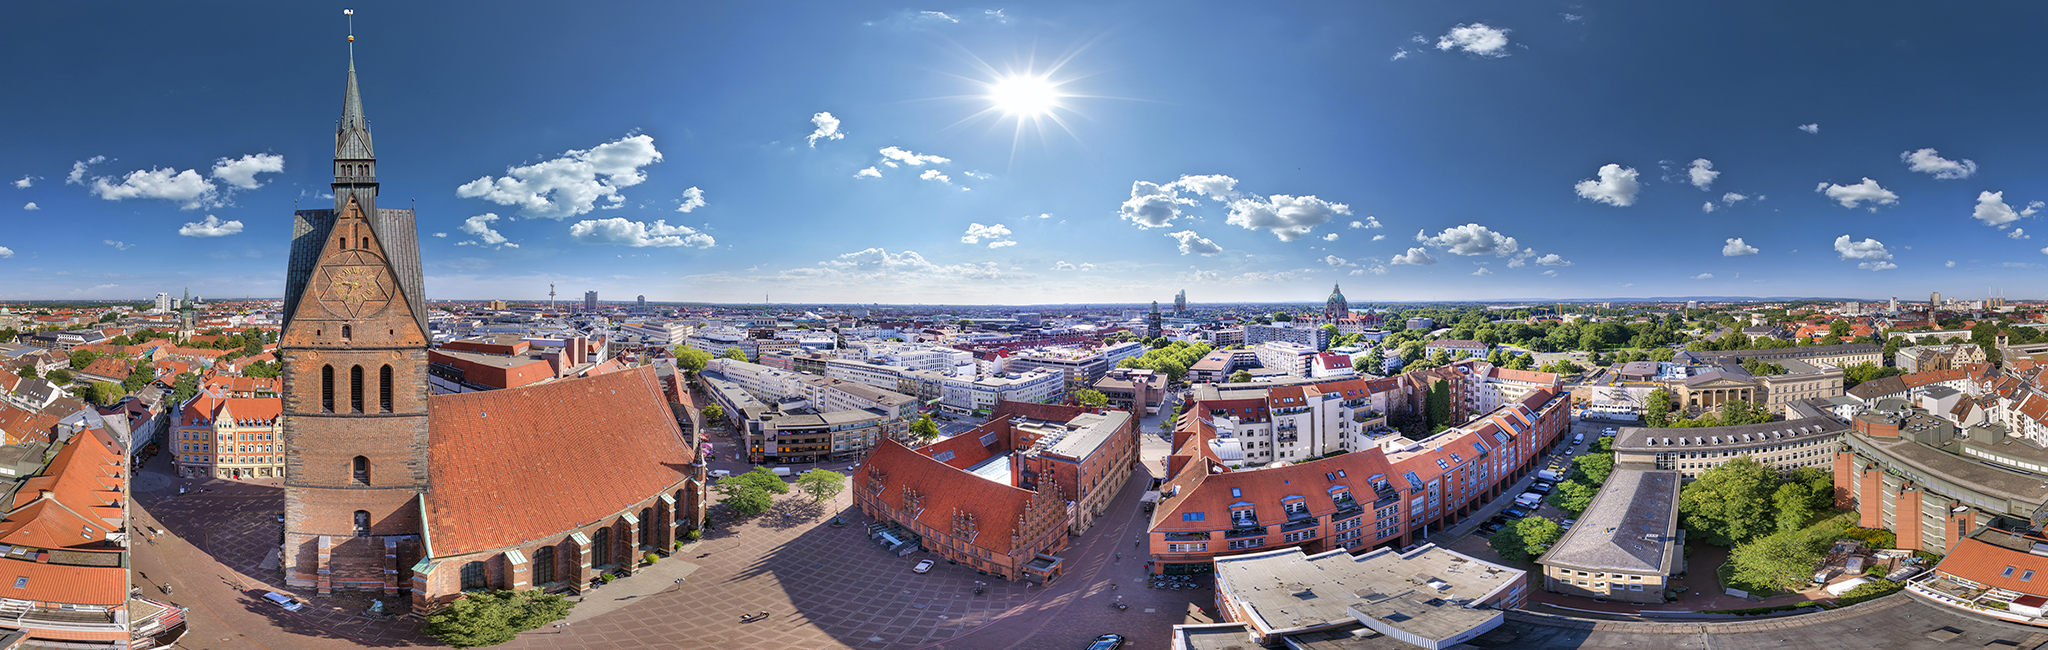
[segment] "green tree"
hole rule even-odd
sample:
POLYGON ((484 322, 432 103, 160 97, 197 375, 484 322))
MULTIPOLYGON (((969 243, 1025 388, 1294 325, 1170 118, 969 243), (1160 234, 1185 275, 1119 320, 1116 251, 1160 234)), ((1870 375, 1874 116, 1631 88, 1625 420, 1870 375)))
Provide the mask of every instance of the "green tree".
POLYGON ((1448 425, 1451 414, 1451 400, 1448 382, 1439 380, 1433 383, 1429 388, 1426 398, 1428 425, 1433 429, 1440 425, 1448 425))
POLYGON ((1564 532, 1559 524, 1547 518, 1532 516, 1515 521, 1512 527, 1516 529, 1523 544, 1525 555, 1530 558, 1539 557, 1561 538, 1564 532))
MULTIPOLYGON (((1610 453, 1594 453, 1577 458, 1574 462, 1577 469, 1594 485, 1602 485, 1611 473, 1614 466, 1614 456, 1610 453)), ((1600 438, 1602 442, 1609 438, 1600 438)))
POLYGON ((737 346, 733 346, 727 348, 721 356, 730 359, 738 361, 747 361, 747 357, 744 351, 737 346))
POLYGON ((1550 503, 1562 510, 1566 511, 1575 516, 1583 512, 1590 504, 1598 489, 1596 486, 1574 479, 1563 482, 1557 485, 1555 490, 1546 498, 1550 503))
POLYGON ((154 380, 154 372, 147 364, 137 363, 123 380, 122 385, 123 389, 128 392, 138 391, 148 386, 150 382, 154 380))
POLYGON ((257 332, 252 330, 244 335, 244 342, 240 349, 244 356, 255 356, 263 353, 263 349, 262 336, 257 332))
POLYGON ((99 352, 91 350, 74 350, 69 353, 70 368, 73 370, 82 370, 96 360, 102 355, 99 352))
POLYGON ((467 648, 497 645, 512 640, 520 632, 536 629, 565 617, 576 604, 559 595, 543 594, 537 590, 518 591, 499 590, 466 594, 429 618, 424 632, 453 647, 467 648))
POLYGON ((1873 578, 1868 582, 1857 586, 1841 595, 1837 601, 1837 605, 1848 605, 1866 601, 1894 593, 1902 589, 1906 585, 1884 578, 1873 578))
POLYGON ((1644 419, 1647 427, 1660 427, 1667 426, 1672 398, 1671 394, 1667 389, 1659 388, 1652 391, 1646 396, 1644 406, 1644 419))
POLYGON ((1834 320, 1829 325, 1829 337, 1835 341, 1839 341, 1843 338, 1849 336, 1851 331, 1851 326, 1849 322, 1845 320, 1834 320))
POLYGON ((678 367, 693 375, 701 371, 708 364, 712 357, 709 353, 686 345, 679 345, 674 348, 673 353, 677 361, 678 367))
POLYGON ((1290 322, 1293 320, 1293 316, 1285 312, 1276 312, 1271 317, 1274 322, 1290 322))
POLYGON ((789 485, 765 467, 758 466, 751 471, 741 474, 719 479, 713 484, 713 490, 720 495, 719 502, 741 516, 753 516, 767 511, 773 504, 773 496, 789 492, 789 485))
POLYGON ((1090 389, 1078 389, 1070 393, 1070 397, 1078 404, 1091 407, 1106 407, 1108 403, 1107 397, 1101 392, 1090 389))
POLYGON ((1503 561, 1509 564, 1520 564, 1528 561, 1527 547, 1522 538, 1516 521, 1509 524, 1488 538, 1488 544, 1503 561))
POLYGON ((1772 497, 1772 502, 1776 509, 1777 531, 1794 531, 1805 527, 1815 514, 1811 489, 1801 482, 1787 482, 1778 486, 1772 497))
POLYGON ((940 429, 928 414, 920 414, 919 418, 911 425, 910 432, 914 438, 922 442, 928 443, 938 439, 941 433, 940 429))
POLYGON ((92 383, 87 400, 98 406, 107 406, 117 403, 126 393, 121 384, 103 381, 92 383))
POLYGON ((1230 383, 1247 383, 1253 381, 1252 375, 1247 370, 1238 370, 1230 375, 1227 380, 1230 383))
POLYGON ((58 368, 47 373, 46 378, 54 383, 61 385, 70 384, 73 379, 72 373, 66 369, 58 368))
POLYGON ((1785 591, 1796 590, 1808 582, 1815 567, 1822 558, 1821 548, 1816 548, 1809 536, 1799 531, 1782 531, 1763 536, 1753 541, 1736 546, 1729 554, 1735 580, 1755 586, 1785 591))
POLYGON ((1763 407, 1744 400, 1725 402, 1719 410, 1717 421, 1720 426, 1736 426, 1765 423, 1774 419, 1771 413, 1763 407))
POLYGON ((1697 479, 1683 488, 1680 500, 1680 512, 1685 518, 1687 528, 1702 536, 1705 541, 1718 545, 1731 546, 1751 540, 1776 528, 1776 519, 1771 516, 1772 498, 1779 482, 1777 472, 1744 455, 1701 473, 1697 479))
POLYGON ((725 415, 724 410, 718 403, 705 404, 699 411, 706 421, 717 421, 723 419, 725 415))
POLYGON ((38 374, 35 366, 31 364, 27 365, 24 365, 17 371, 17 375, 24 378, 38 378, 38 374))
POLYGON ((255 362, 244 368, 243 375, 248 377, 265 378, 273 378, 281 376, 281 363, 276 361, 267 361, 263 362, 255 362))
POLYGON ((847 482, 847 476, 834 471, 822 469, 812 469, 799 476, 796 482, 798 489, 810 497, 814 503, 830 500, 843 491, 847 482))
POLYGON ((1384 372, 1385 365, 1385 359, 1380 349, 1375 348, 1354 359, 1354 371, 1359 373, 1372 374, 1376 375, 1384 372))

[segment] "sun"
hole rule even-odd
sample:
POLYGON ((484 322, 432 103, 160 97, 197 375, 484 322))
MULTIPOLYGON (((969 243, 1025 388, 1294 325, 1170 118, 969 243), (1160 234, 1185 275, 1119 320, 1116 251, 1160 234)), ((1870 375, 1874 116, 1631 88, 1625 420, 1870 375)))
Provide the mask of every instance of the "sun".
POLYGON ((1059 105, 1060 94, 1057 84, 1049 80, 1048 76, 1010 75, 998 79, 988 85, 988 98, 996 109, 1012 117, 1033 118, 1050 115, 1059 105))

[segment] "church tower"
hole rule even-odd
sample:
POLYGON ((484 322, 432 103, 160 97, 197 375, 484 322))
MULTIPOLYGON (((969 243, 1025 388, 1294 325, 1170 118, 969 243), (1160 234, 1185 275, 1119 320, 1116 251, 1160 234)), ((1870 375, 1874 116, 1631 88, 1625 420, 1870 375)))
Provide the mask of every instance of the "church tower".
POLYGON ((283 366, 283 434, 286 468, 284 542, 280 561, 287 585, 331 589, 375 589, 398 594, 405 570, 423 555, 421 499, 428 487, 427 327, 413 211, 377 208, 376 160, 360 97, 351 49, 342 116, 335 137, 333 208, 295 212, 279 355, 283 366))

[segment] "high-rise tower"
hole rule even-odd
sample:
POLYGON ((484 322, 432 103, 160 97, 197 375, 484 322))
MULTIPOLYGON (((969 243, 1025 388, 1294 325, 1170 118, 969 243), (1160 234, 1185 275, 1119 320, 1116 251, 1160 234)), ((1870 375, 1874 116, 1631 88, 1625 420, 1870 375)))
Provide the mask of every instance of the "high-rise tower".
POLYGON ((377 208, 378 184, 371 135, 365 119, 351 50, 341 122, 335 136, 332 210, 299 210, 295 214, 279 355, 284 366, 282 439, 286 466, 284 541, 281 563, 287 584, 320 589, 380 589, 387 594, 398 593, 406 570, 422 556, 421 498, 428 488, 427 335, 419 258, 413 211, 377 208))

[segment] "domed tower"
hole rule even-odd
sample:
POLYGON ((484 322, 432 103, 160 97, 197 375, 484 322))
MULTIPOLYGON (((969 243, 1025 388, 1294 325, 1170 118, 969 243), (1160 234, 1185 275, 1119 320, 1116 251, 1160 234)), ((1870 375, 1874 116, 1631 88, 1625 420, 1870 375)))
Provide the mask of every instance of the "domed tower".
POLYGON ((1341 288, 1333 284, 1333 291, 1327 300, 1324 311, 1324 315, 1327 322, 1332 322, 1349 317, 1348 302, 1341 292, 1341 288))

